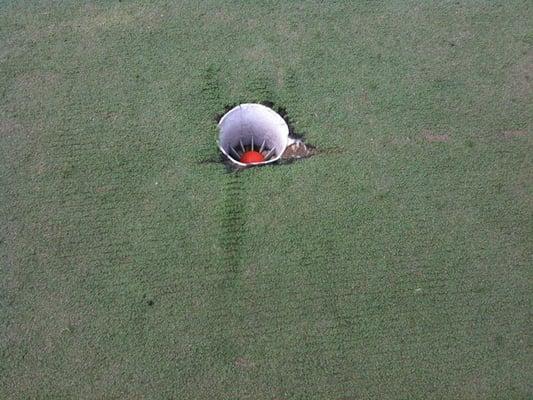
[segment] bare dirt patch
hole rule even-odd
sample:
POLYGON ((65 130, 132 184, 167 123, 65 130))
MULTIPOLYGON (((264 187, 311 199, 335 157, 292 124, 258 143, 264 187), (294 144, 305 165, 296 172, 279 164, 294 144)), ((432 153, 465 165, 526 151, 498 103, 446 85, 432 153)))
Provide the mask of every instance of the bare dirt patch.
POLYGON ((506 131, 502 132, 501 136, 502 138, 507 140, 519 137, 526 137, 528 136, 528 132, 525 130, 508 130, 510 131, 506 131))
POLYGON ((424 130, 423 132, 422 130, 422 135, 425 140, 430 143, 443 142, 448 142, 450 138, 448 134, 444 133, 435 133, 429 130, 424 130))
POLYGON ((255 367, 255 363, 248 359, 243 357, 237 357, 234 361, 234 366, 241 369, 249 369, 255 367))
POLYGON ((310 157, 315 154, 316 154, 316 150, 313 146, 307 145, 303 141, 299 141, 287 147, 281 157, 282 160, 289 160, 310 157))

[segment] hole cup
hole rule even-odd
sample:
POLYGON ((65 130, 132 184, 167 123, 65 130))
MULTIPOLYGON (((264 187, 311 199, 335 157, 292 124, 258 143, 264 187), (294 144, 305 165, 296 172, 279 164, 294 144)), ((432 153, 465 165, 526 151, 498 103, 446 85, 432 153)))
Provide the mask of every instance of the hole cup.
POLYGON ((235 107, 222 116, 218 124, 219 133, 218 146, 221 151, 231 162, 240 166, 261 165, 275 162, 281 157, 287 146, 294 142, 289 137, 289 128, 286 122, 280 115, 270 108, 260 104, 246 103, 235 107), (244 163, 239 160, 242 154, 250 150, 260 151, 266 160, 252 163, 244 163))

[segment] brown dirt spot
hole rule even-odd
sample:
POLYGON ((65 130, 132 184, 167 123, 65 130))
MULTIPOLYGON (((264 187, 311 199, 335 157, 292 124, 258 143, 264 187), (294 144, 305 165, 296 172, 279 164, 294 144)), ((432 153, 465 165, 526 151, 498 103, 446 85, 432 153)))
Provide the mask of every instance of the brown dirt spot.
POLYGON ((95 188, 95 192, 100 194, 101 193, 108 193, 112 191, 114 189, 110 186, 98 186, 95 188))
POLYGON ((235 367, 243 369, 247 369, 255 367, 255 363, 254 363, 248 359, 243 357, 237 357, 234 361, 234 363, 235 367))
POLYGON ((518 137, 526 137, 528 136, 528 132, 525 130, 511 130, 509 131, 504 131, 502 134, 502 138, 505 139, 512 139, 518 137))
POLYGON ((424 130, 423 132, 422 130, 422 135, 426 141, 430 143, 441 142, 445 142, 449 141, 449 135, 447 134, 437 134, 433 132, 428 130, 424 130))
POLYGON ((296 159, 309 157, 316 154, 316 149, 300 141, 299 141, 287 147, 281 158, 284 160, 296 159))

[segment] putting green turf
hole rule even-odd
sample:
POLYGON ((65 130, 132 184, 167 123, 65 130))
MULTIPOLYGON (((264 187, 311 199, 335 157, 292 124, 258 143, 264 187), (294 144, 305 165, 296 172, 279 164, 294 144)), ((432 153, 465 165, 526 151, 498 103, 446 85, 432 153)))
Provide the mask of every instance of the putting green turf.
POLYGON ((356 399, 361 398, 532 398, 532 375, 528 333, 531 329, 532 199, 531 79, 533 72, 531 9, 528 1, 362 1, 316 2, 157 1, 55 2, 43 1, 0 2, 0 398, 356 399), (215 115, 228 104, 267 100, 286 108, 296 128, 321 153, 304 161, 229 173, 217 162, 215 115))

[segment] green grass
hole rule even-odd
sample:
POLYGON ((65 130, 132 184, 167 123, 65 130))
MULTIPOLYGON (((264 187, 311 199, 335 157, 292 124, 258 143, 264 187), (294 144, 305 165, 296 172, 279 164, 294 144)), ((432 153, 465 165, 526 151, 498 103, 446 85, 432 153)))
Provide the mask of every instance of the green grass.
POLYGON ((0 6, 0 399, 79 398, 287 399, 432 398, 520 399, 533 397, 528 333, 531 329, 532 191, 531 79, 533 75, 531 8, 528 1, 260 1, 62 2, 1 1, 0 6), (228 173, 221 164, 201 162, 216 156, 214 115, 233 103, 267 100, 286 108, 297 130, 320 149, 336 149, 293 164, 228 173))

